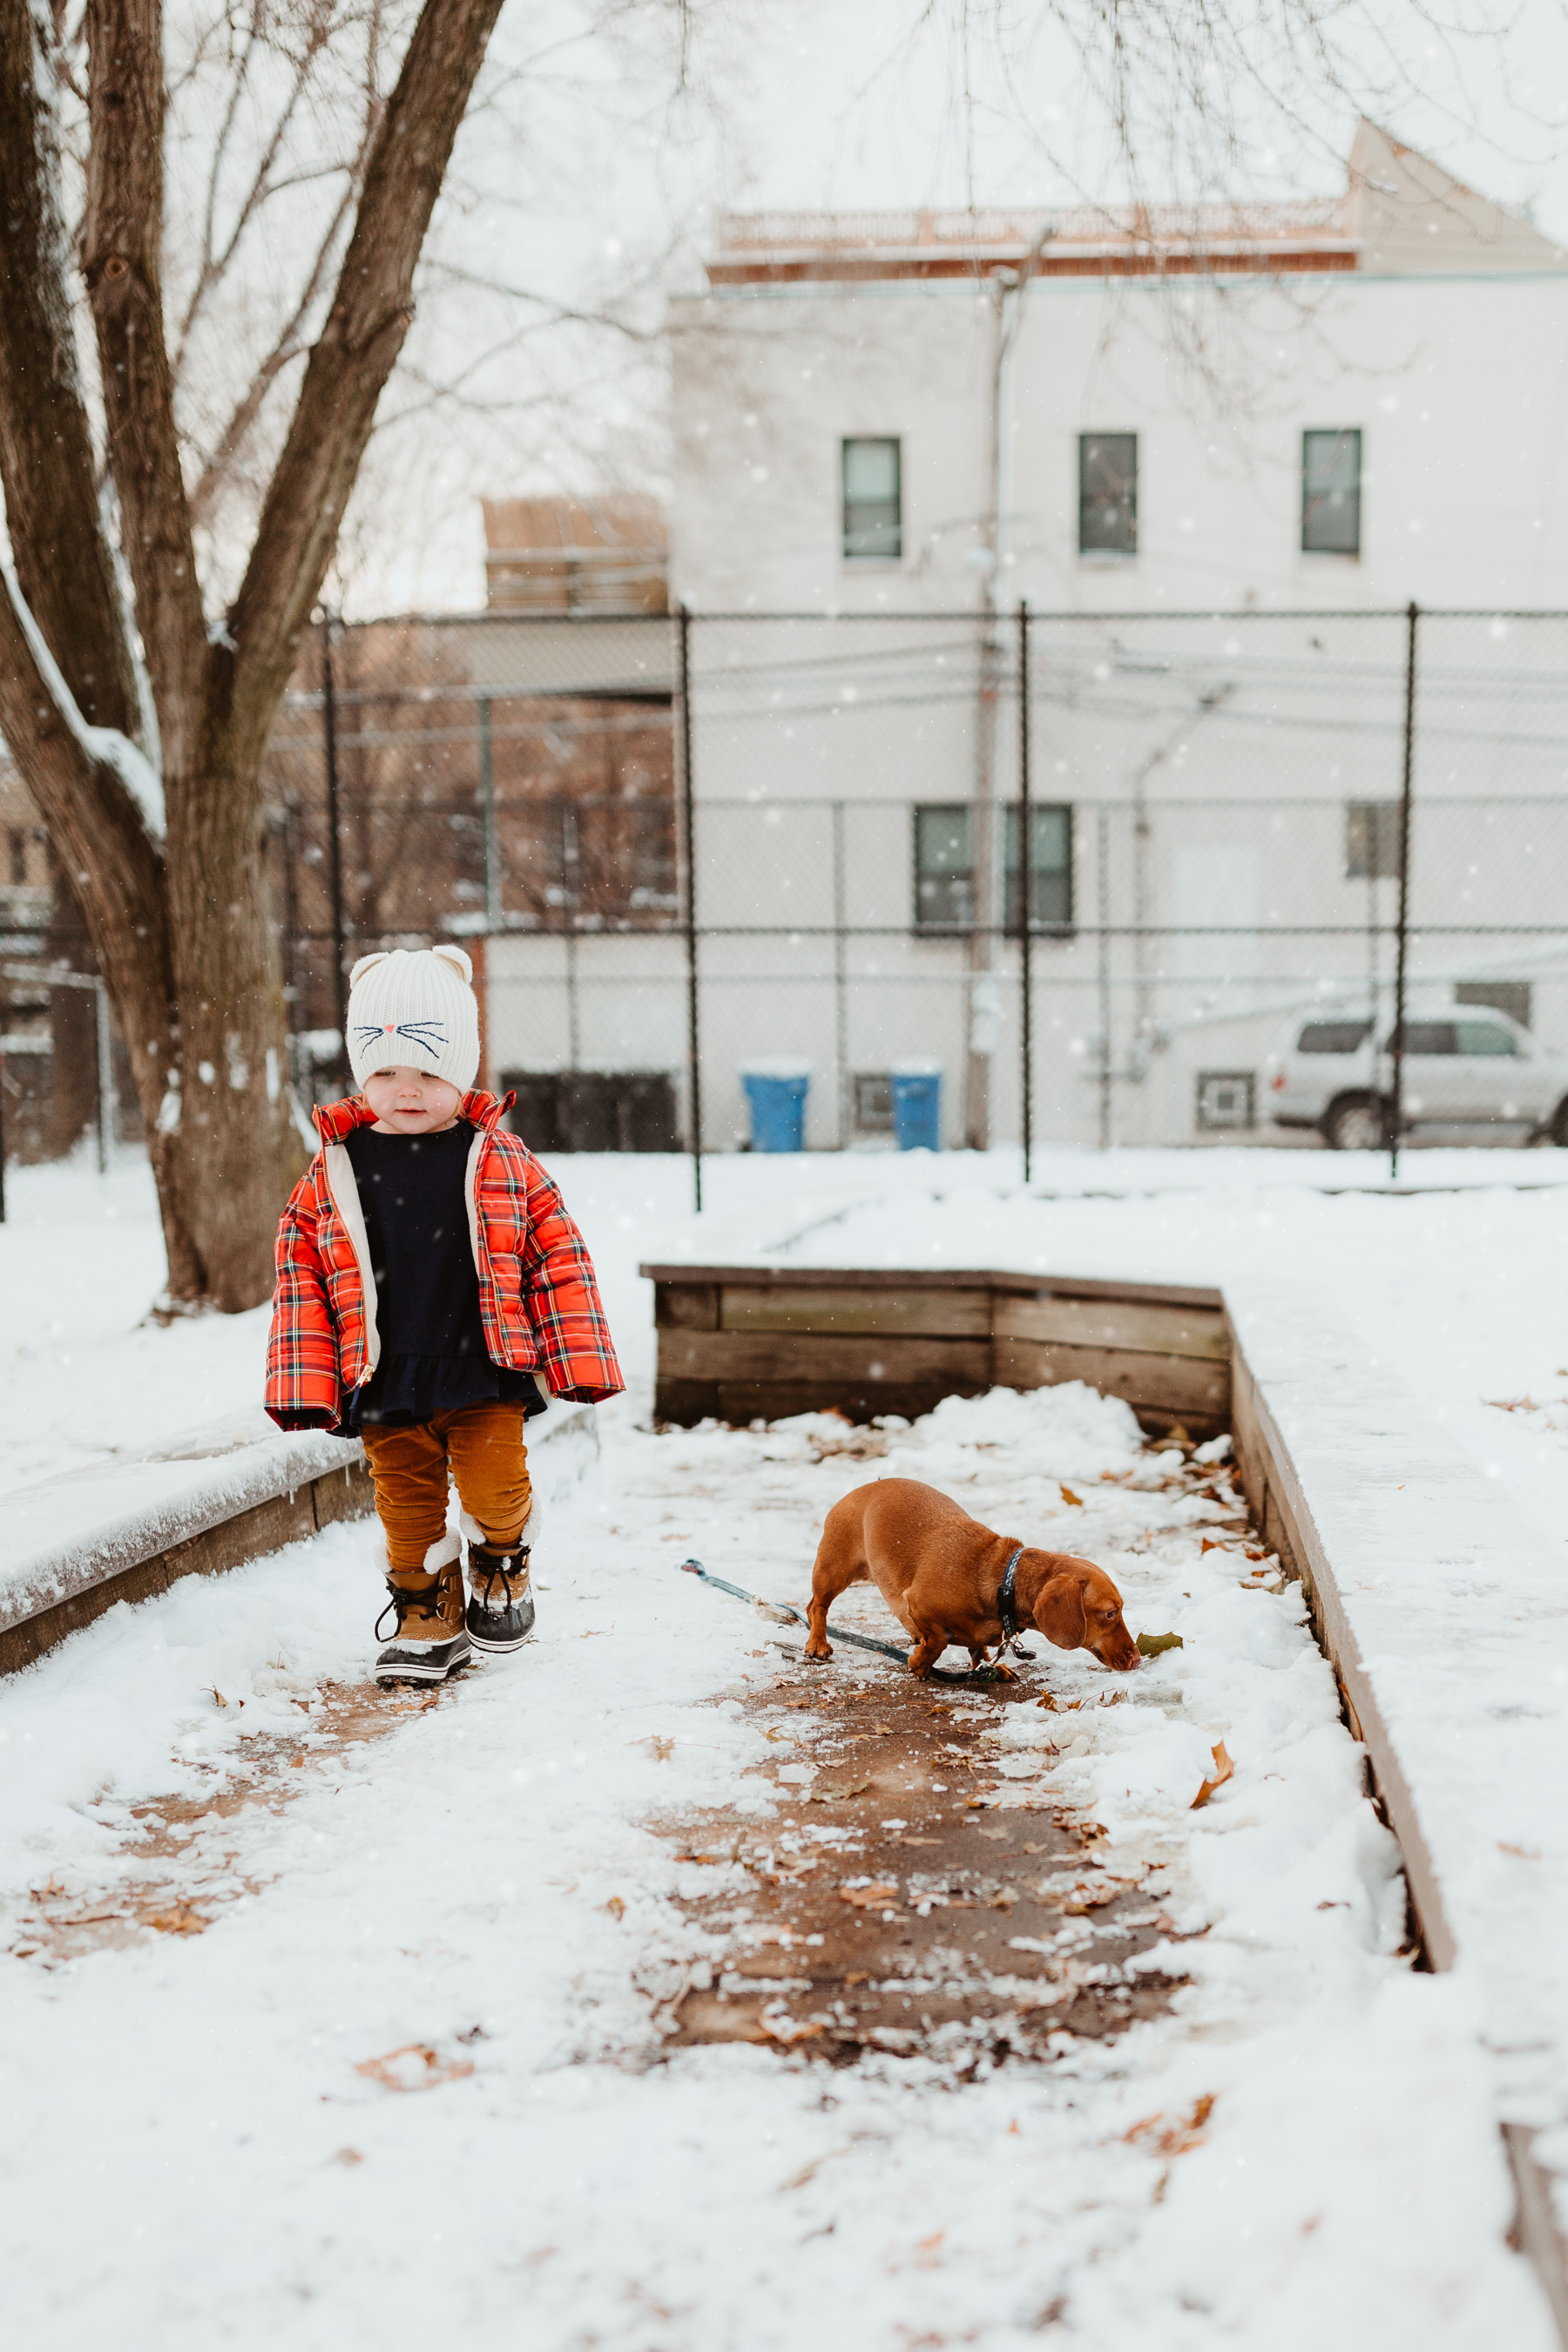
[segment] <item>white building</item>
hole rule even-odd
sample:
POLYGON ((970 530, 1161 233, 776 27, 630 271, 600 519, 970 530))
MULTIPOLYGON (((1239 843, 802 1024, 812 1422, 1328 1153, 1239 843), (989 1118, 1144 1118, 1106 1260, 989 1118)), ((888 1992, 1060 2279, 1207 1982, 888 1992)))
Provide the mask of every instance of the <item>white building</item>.
POLYGON ((697 610, 837 611, 950 609, 972 603, 996 541, 998 600, 1055 612, 1399 604, 1547 606, 1568 604, 1568 409, 1559 393, 1568 355, 1568 253, 1363 123, 1342 201, 1188 222, 1065 215, 767 215, 725 220, 706 290, 672 306, 677 471, 672 555, 675 590, 697 610))
MULTIPOLYGON (((1194 220, 1076 215, 761 216, 725 223, 704 290, 674 305, 673 593, 689 605, 705 1141, 721 1148, 747 1131, 738 1065, 763 1054, 810 1060, 809 1143, 855 1140, 899 1058, 931 1055, 944 1070, 944 1139, 1016 1137, 1022 1118, 1019 601, 1029 604, 1033 1131, 1038 1139, 1180 1142, 1259 1108, 1251 1077, 1290 1008, 1389 992, 1405 749, 1408 601, 1471 613, 1420 625, 1410 967, 1424 993, 1496 1000, 1567 1048, 1568 625, 1496 616, 1568 605, 1568 254, 1363 124, 1342 201, 1194 220)), ((684 1067, 686 1008, 677 940, 493 940, 492 980, 512 971, 535 1035, 589 1036, 597 1066, 684 1067)))

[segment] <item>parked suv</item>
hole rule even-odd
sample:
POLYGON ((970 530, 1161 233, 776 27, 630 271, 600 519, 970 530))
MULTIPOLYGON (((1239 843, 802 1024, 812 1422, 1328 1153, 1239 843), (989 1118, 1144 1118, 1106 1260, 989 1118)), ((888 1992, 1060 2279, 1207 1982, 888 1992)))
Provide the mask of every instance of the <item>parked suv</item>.
MULTIPOLYGON (((1460 1127, 1492 1135, 1504 1127, 1568 1146, 1568 1057, 1545 1051, 1510 1016, 1489 1008, 1446 1007, 1406 1016, 1402 1088, 1405 1130, 1460 1127)), ((1393 1020, 1337 1011, 1293 1020, 1265 1060, 1262 1087, 1268 1117, 1280 1127, 1318 1128, 1331 1149, 1385 1149, 1392 1118, 1393 1020)))

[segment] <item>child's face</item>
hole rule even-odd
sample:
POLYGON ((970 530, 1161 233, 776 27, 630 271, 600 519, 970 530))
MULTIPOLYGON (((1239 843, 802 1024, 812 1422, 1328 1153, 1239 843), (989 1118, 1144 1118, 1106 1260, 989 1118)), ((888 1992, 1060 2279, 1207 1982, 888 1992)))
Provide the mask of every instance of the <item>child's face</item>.
POLYGON ((362 1090, 365 1100, 375 1115, 377 1128, 385 1133, 412 1134, 437 1132, 454 1123, 463 1097, 450 1083, 411 1067, 398 1066, 379 1070, 367 1076, 362 1090))

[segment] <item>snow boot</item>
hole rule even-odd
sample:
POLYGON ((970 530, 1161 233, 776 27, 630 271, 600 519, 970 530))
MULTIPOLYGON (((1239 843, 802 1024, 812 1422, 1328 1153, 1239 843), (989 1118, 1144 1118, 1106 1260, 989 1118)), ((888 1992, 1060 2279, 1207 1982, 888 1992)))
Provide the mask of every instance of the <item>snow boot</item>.
MULTIPOLYGON (((450 1531, 429 1548, 425 1559, 425 1574, 417 1583, 388 1581, 390 1609, 395 1612, 396 1631, 377 1659, 374 1678, 380 1685, 441 1683, 468 1661, 471 1650, 463 1615, 463 1593, 458 1538, 450 1531)), ((375 1627, 380 1639, 386 1610, 375 1627)))
POLYGON ((470 1593, 465 1622, 473 1651, 485 1655, 506 1655, 521 1648, 535 1623, 535 1605, 531 1587, 529 1538, 535 1531, 537 1510, 532 1510, 514 1544, 504 1549, 489 1544, 479 1526, 465 1513, 461 1523, 468 1542, 468 1570, 470 1593))

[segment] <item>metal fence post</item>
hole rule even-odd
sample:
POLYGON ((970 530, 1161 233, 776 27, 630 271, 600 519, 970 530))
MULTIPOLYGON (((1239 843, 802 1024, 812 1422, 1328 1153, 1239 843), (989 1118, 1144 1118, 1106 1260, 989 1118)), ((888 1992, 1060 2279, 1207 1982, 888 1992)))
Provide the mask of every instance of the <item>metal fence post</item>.
POLYGON ((685 923, 688 987, 688 1079, 690 1157, 692 1160, 695 1212, 702 1210, 701 1127, 698 946, 696 896, 696 848, 693 778, 693 731, 690 690, 689 646, 690 614, 683 600, 678 613, 686 881, 685 923))
POLYGON ((1017 614, 1018 627, 1019 781, 1020 793, 1021 1014, 1021 1117, 1023 1180, 1026 1186, 1031 1179, 1032 1129, 1032 852, 1030 741, 1029 611, 1026 600, 1020 600, 1017 614))
POLYGON ((1110 907, 1110 812, 1102 801, 1097 811, 1098 976, 1100 1025, 1099 1084, 1099 1149, 1109 1150, 1111 1137, 1111 992, 1110 907))
POLYGON ((335 691, 331 653, 331 614, 323 609, 321 624, 323 742, 328 801, 329 865, 333 964, 333 996, 342 1063, 347 1063, 346 1019, 347 988, 344 969, 344 926, 340 827, 335 691))
POLYGON ((1404 1113, 1403 1078, 1405 1054, 1405 998, 1416 669, 1418 605, 1413 599, 1406 609, 1405 698, 1399 829, 1399 885, 1396 948, 1390 1159, 1390 1178, 1396 1178, 1404 1113))
POLYGON ((838 1150, 847 1150, 850 1135, 850 1100, 851 1084, 848 1065, 847 989, 846 950, 846 904, 844 840, 844 803, 837 799, 832 805, 836 1022, 836 1049, 838 1076, 838 1150))
POLYGON ((492 935, 503 929, 502 894, 493 775, 491 740, 491 702, 488 695, 478 699, 479 788, 482 806, 484 873, 487 930, 492 935))
POLYGON ((100 1175, 107 1174, 114 1124, 110 1020, 108 990, 101 977, 94 982, 98 1113, 98 1168, 100 1175))

